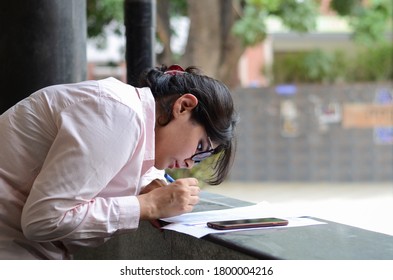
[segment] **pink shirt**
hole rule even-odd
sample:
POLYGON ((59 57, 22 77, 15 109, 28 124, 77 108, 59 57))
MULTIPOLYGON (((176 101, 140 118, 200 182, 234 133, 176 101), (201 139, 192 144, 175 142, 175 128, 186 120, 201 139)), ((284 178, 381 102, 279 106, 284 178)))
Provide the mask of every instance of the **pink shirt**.
POLYGON ((87 81, 83 83, 52 86, 38 91, 0 116, 0 259, 32 259, 36 258, 63 259, 70 258, 74 246, 92 246, 101 244, 109 237, 115 234, 136 229, 139 223, 140 207, 136 197, 143 186, 155 178, 162 178, 163 172, 154 169, 154 145, 155 101, 149 88, 137 89, 112 78, 99 81, 87 81))

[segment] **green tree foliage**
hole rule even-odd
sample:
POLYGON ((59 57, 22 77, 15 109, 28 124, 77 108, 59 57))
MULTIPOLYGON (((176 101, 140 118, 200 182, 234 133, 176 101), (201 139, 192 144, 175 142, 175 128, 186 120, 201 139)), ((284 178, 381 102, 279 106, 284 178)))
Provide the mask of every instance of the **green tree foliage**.
POLYGON ((354 28, 354 37, 357 42, 368 45, 385 41, 388 39, 384 34, 388 31, 392 32, 391 28, 393 11, 393 0, 370 0, 365 4, 360 0, 332 0, 331 7, 337 11, 339 15, 348 17, 349 23, 354 28))
MULTIPOLYGON (((319 13, 318 9, 320 1, 312 0, 278 0, 274 1, 266 0, 244 0, 244 9, 239 20, 235 24, 233 30, 235 34, 241 37, 245 45, 253 45, 263 40, 266 35, 266 19, 270 16, 274 15, 280 18, 283 24, 291 30, 299 32, 308 32, 314 29, 316 25, 316 19, 319 13)), ((337 12, 340 16, 347 17, 354 31, 354 38, 361 43, 381 42, 387 39, 383 35, 389 29, 392 19, 393 1, 389 0, 371 0, 366 4, 361 0, 331 0, 331 8, 337 12)))
POLYGON ((112 29, 111 31, 122 36, 123 14, 124 16, 123 7, 124 0, 87 0, 87 33, 89 38, 95 39, 99 47, 105 47, 106 39, 106 34, 105 29, 108 28, 112 29))
POLYGON ((339 15, 344 16, 351 14, 355 9, 357 7, 361 5, 362 0, 332 0, 330 4, 331 6, 339 15))
POLYGON ((233 32, 238 36, 242 38, 244 45, 248 46, 249 45, 253 45, 264 40, 267 31, 265 22, 270 13, 263 10, 259 10, 254 6, 251 5, 244 8, 243 15, 239 21, 235 24, 233 28, 233 32))
POLYGON ((316 19, 318 15, 318 7, 314 0, 291 0, 287 1, 283 0, 276 14, 282 19, 284 25, 288 26, 292 30, 300 32, 307 32, 316 28, 316 19))
POLYGON ((316 20, 318 13, 318 7, 314 0, 279 0, 275 1, 265 0, 244 0, 244 9, 239 20, 235 24, 233 28, 234 33, 243 39, 243 43, 247 46, 256 44, 264 40, 267 32, 266 23, 268 16, 276 16, 280 18, 285 26, 292 30, 299 32, 307 32, 316 27, 316 20))
POLYGON ((343 53, 342 51, 328 52, 317 49, 309 52, 292 53, 288 53, 277 56, 273 67, 275 83, 320 83, 378 81, 393 80, 393 44, 386 43, 375 44, 372 46, 359 48, 350 55, 343 53))

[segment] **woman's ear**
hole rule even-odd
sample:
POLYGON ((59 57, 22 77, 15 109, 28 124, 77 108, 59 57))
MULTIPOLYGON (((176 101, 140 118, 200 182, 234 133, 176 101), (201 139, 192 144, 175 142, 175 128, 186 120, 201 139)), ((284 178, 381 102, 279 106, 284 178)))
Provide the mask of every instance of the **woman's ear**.
POLYGON ((176 100, 173 106, 173 114, 175 117, 180 114, 190 112, 196 107, 198 103, 198 100, 193 94, 187 93, 185 94, 184 94, 176 100))

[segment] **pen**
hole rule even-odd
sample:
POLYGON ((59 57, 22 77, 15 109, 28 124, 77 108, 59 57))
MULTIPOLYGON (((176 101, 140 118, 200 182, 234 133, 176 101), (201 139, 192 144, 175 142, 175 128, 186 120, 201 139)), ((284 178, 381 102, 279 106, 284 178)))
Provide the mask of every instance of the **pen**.
POLYGON ((169 184, 170 183, 171 183, 175 181, 169 174, 165 173, 164 177, 165 177, 169 184))

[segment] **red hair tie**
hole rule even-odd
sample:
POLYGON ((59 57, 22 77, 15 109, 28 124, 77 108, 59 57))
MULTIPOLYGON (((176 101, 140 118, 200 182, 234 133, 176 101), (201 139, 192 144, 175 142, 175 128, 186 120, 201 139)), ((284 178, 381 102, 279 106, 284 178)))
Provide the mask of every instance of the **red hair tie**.
POLYGON ((180 66, 176 64, 172 64, 174 65, 169 66, 167 70, 167 71, 164 72, 164 74, 174 75, 179 74, 183 74, 185 73, 184 69, 180 66))

